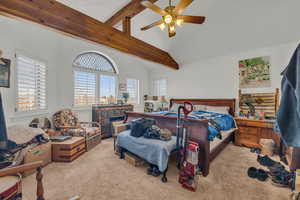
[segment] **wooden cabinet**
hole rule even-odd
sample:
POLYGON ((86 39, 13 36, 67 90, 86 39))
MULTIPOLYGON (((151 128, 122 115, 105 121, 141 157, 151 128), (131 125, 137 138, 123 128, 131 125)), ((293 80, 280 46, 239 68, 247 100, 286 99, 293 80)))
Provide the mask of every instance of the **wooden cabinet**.
POLYGON ((237 126, 238 126, 238 130, 235 135, 235 144, 241 146, 261 148, 260 144, 259 143, 260 139, 273 139, 277 147, 281 146, 280 145, 280 136, 273 132, 274 123, 273 121, 257 120, 253 120, 242 118, 236 118, 237 126))
POLYGON ((58 162, 71 162, 86 152, 86 147, 85 138, 83 137, 72 137, 72 138, 62 142, 51 142, 52 146, 52 160, 58 162))
POLYGON ((102 132, 103 138, 110 137, 112 136, 114 129, 113 131, 112 121, 119 118, 120 119, 121 119, 125 116, 125 112, 132 111, 133 111, 133 105, 129 105, 125 104, 127 105, 93 105, 92 110, 92 118, 93 122, 99 122, 101 126, 101 130, 102 132))

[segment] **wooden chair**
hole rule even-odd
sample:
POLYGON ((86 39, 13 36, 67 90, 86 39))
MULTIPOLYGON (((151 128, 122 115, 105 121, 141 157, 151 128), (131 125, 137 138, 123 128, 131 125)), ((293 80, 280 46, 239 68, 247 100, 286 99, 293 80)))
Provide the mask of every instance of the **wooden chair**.
POLYGON ((18 166, 9 168, 7 168, 0 170, 0 177, 8 176, 12 176, 29 170, 36 169, 37 171, 36 177, 37 183, 37 193, 36 191, 37 198, 35 199, 40 200, 45 200, 44 197, 44 190, 42 181, 43 177, 42 170, 43 162, 41 161, 37 161, 39 162, 35 162, 18 166))
POLYGON ((83 137, 88 138, 94 135, 99 134, 101 133, 100 124, 96 122, 80 122, 75 114, 72 110, 68 109, 64 109, 57 112, 53 115, 53 124, 56 129, 61 131, 63 135, 67 135, 83 137))
MULTIPOLYGON (((17 174, 20 173, 31 170, 36 169, 37 171, 36 175, 37 185, 36 199, 39 200, 45 200, 44 195, 43 181, 42 183, 43 176, 42 172, 43 162, 41 161, 36 161, 38 162, 33 162, 31 163, 18 166, 9 168, 7 168, 0 170, 0 177, 8 176, 12 176, 17 174)), ((68 200, 79 200, 81 199, 77 196, 75 196, 68 200)))

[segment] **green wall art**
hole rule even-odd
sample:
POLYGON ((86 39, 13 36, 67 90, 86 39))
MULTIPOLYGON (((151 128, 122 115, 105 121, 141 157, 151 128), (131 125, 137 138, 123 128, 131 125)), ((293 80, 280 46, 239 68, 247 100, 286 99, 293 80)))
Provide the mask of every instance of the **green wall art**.
POLYGON ((270 62, 270 57, 268 56, 264 56, 266 57, 260 57, 248 59, 243 60, 239 61, 239 72, 240 84, 240 88, 266 88, 271 86, 270 62))

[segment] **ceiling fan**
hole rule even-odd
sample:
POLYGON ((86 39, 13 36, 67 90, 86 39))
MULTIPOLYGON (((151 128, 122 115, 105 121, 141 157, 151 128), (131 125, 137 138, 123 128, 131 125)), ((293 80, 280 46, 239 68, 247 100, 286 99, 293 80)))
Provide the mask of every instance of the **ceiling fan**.
POLYGON ((180 26, 181 26, 184 21, 186 23, 203 24, 205 20, 205 17, 201 16, 191 16, 181 15, 181 14, 185 8, 189 6, 193 1, 194 0, 180 0, 180 2, 175 6, 171 5, 171 0, 169 0, 169 5, 164 9, 162 9, 154 4, 148 1, 142 1, 141 4, 146 7, 159 14, 162 16, 162 19, 155 22, 147 26, 141 28, 142 32, 143 31, 147 30, 155 26, 159 26, 161 30, 164 30, 167 25, 169 36, 170 37, 172 37, 176 35, 175 25, 180 26))

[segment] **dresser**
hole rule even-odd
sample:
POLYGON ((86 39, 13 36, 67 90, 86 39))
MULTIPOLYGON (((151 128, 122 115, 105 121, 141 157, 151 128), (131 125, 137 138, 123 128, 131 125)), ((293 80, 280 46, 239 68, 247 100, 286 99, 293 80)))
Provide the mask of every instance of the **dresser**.
POLYGON ((254 120, 243 118, 235 118, 236 122, 237 122, 238 130, 235 135, 235 144, 240 146, 244 146, 252 148, 252 147, 257 148, 261 148, 260 144, 259 143, 260 139, 273 139, 275 143, 277 148, 279 148, 280 144, 280 136, 276 134, 273 130, 274 125, 274 121, 264 120, 254 120))
POLYGON ((102 132, 103 138, 111 137, 113 133, 114 129, 113 128, 112 122, 116 120, 123 120, 125 116, 125 112, 133 111, 134 108, 133 105, 125 104, 123 105, 93 105, 92 108, 92 121, 100 123, 102 132))

